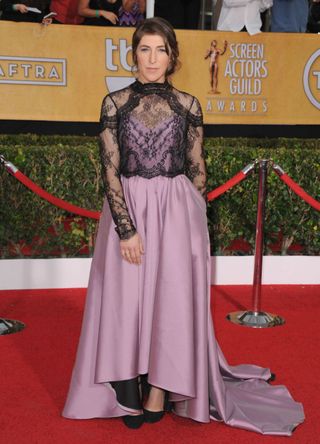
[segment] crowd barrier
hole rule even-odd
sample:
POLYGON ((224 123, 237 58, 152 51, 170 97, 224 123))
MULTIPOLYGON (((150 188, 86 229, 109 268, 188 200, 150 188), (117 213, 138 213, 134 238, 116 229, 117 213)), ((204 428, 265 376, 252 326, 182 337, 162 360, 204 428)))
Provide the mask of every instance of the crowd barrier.
MULTIPOLYGON (((317 211, 320 211, 320 202, 315 199, 304 190, 278 165, 274 163, 272 159, 256 159, 254 162, 249 164, 223 184, 208 193, 208 201, 212 201, 223 194, 242 181, 254 170, 256 166, 259 166, 259 175, 258 198, 256 226, 256 234, 252 297, 252 310, 229 313, 227 319, 237 324, 257 328, 263 328, 281 325, 285 322, 283 318, 278 315, 261 311, 261 286, 263 251, 263 240, 266 190, 266 183, 269 164, 280 179, 295 193, 302 199, 317 211)), ((101 214, 96 211, 91 211, 74 205, 47 192, 22 173, 15 165, 0 155, 0 164, 5 167, 6 171, 18 180, 33 192, 50 203, 68 212, 88 218, 99 219, 101 214)), ((24 328, 24 324, 19 321, 4 319, 0 318, 0 335, 12 333, 19 331, 24 328)))

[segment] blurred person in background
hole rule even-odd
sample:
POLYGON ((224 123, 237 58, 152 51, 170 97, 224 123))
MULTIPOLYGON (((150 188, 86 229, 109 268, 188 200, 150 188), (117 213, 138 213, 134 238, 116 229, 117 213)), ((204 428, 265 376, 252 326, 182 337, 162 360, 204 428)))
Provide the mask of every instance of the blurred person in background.
POLYGON ((165 19, 170 22, 173 27, 177 29, 198 29, 201 1, 199 0, 177 0, 173 1, 169 0, 155 0, 155 8, 154 15, 165 19))
POLYGON ((311 0, 308 21, 307 30, 312 33, 320 33, 320 0, 311 0))
POLYGON ((309 0, 274 0, 273 3, 271 19, 271 32, 306 32, 307 24, 308 20, 309 6, 309 0))
POLYGON ((53 23, 62 24, 81 24, 85 19, 78 14, 78 8, 79 0, 51 0, 50 7, 50 11, 58 14, 53 18, 53 23))
POLYGON ((261 14, 272 6, 272 0, 223 0, 222 6, 218 22, 217 29, 223 31, 232 31, 237 32, 245 30, 251 35, 261 32, 262 21, 261 18, 261 14))
POLYGON ((1 20, 5 20, 19 22, 35 22, 40 23, 47 24, 51 23, 52 19, 48 20, 44 19, 44 16, 49 13, 50 0, 22 0, 21 2, 17 2, 13 0, 3 0, 1 4, 2 12, 1 20), (29 8, 36 8, 41 12, 34 12, 29 10, 29 8))
POLYGON ((124 0, 122 6, 119 11, 119 25, 122 26, 133 26, 133 27, 137 26, 143 22, 145 18, 146 4, 146 0, 124 0))
POLYGON ((86 19, 82 23, 86 25, 103 26, 114 26, 118 25, 119 19, 119 12, 122 5, 122 0, 79 0, 78 14, 86 19))

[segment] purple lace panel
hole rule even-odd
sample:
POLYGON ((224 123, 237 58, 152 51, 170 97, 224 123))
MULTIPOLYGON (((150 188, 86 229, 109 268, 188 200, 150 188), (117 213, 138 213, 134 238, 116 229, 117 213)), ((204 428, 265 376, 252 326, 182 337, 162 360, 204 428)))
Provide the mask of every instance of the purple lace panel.
POLYGON ((203 146, 202 114, 199 102, 195 98, 172 87, 168 82, 143 84, 137 81, 129 87, 106 96, 102 104, 101 119, 100 149, 105 189, 114 222, 120 239, 127 239, 137 232, 128 212, 123 193, 120 177, 122 175, 127 177, 138 175, 149 179, 159 175, 171 177, 185 173, 206 200, 206 170, 203 146))

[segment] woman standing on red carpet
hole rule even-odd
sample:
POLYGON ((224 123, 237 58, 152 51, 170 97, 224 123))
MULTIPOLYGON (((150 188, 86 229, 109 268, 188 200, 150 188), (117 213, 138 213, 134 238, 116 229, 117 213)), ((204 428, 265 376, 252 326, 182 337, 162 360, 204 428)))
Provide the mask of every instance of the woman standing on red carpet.
POLYGON ((210 249, 206 213, 206 171, 203 147, 202 113, 198 99, 173 87, 169 80, 178 64, 178 47, 173 27, 162 18, 147 19, 133 34, 133 60, 137 68, 137 79, 131 86, 107 95, 102 103, 101 122, 101 155, 106 195, 93 258, 81 336, 68 397, 63 415, 73 419, 122 417, 127 427, 138 428, 145 422, 156 422, 163 418, 166 405, 171 404, 173 413, 201 422, 222 421, 232 426, 267 434, 290 435, 295 427, 304 420, 303 406, 294 401, 285 386, 269 386, 270 370, 253 365, 229 366, 215 339, 210 310, 210 249), (145 389, 141 396, 140 381, 145 389))

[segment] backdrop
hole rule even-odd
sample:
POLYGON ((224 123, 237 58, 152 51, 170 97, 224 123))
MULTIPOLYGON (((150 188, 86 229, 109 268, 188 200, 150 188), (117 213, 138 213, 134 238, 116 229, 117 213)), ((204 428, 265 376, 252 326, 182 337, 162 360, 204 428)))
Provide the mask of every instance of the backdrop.
MULTIPOLYGON (((320 48, 318 35, 262 33, 251 37, 246 33, 234 33, 214 31, 177 31, 181 54, 182 67, 172 80, 174 85, 197 96, 202 104, 205 124, 320 124, 320 48)), ((42 120, 88 122, 98 122, 101 102, 106 93, 125 86, 134 80, 131 67, 131 50, 130 43, 133 29, 59 25, 43 26, 39 24, 1 22, 0 33, 0 119, 42 120)))

